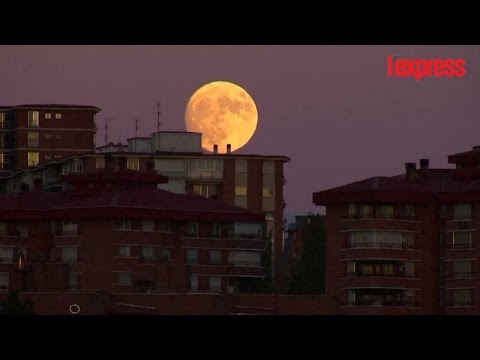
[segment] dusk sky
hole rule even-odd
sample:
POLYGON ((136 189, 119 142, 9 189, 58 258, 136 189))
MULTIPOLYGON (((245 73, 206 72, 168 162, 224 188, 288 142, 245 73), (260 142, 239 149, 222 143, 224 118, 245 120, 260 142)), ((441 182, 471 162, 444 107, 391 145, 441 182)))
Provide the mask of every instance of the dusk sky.
POLYGON ((118 142, 134 136, 135 119, 139 119, 139 136, 147 136, 156 129, 156 103, 161 101, 163 110, 163 130, 185 130, 184 117, 185 107, 192 93, 206 83, 218 80, 232 81, 247 90, 256 103, 259 115, 258 127, 251 141, 237 153, 247 154, 286 155, 292 160, 285 165, 287 183, 285 189, 288 215, 324 211, 312 204, 312 193, 373 176, 389 176, 403 173, 405 162, 417 162, 421 158, 429 158, 432 168, 448 167, 447 155, 468 150, 475 145, 480 145, 480 46, 198 46, 0 46, 1 105, 15 105, 33 103, 55 103, 95 105, 103 109, 97 117, 97 145, 104 145, 104 118, 113 117, 108 139, 118 142), (409 58, 446 59, 464 59, 466 63, 466 76, 462 78, 425 78, 420 81, 410 78, 387 78, 387 58, 388 54, 409 58))

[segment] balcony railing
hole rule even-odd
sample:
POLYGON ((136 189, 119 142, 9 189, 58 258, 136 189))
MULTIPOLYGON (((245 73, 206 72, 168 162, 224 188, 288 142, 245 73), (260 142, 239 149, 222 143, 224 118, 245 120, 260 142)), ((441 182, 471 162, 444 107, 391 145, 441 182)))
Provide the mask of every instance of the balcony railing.
POLYGON ((229 261, 228 263, 229 265, 238 266, 253 266, 260 267, 261 265, 259 262, 255 261, 229 261))
POLYGON ((415 305, 414 301, 410 300, 391 301, 383 300, 356 300, 352 301, 348 301, 347 304, 349 306, 415 306, 415 305))
POLYGON ((398 243, 376 242, 350 242, 349 245, 350 248, 380 248, 401 249, 414 249, 414 244, 410 243, 398 243))
POLYGON ((392 273, 379 272, 371 273, 367 273, 360 271, 362 270, 356 270, 358 271, 348 273, 348 277, 378 277, 399 278, 415 278, 414 273, 407 272, 395 271, 392 273))
POLYGON ((468 279, 472 278, 473 274, 472 272, 457 272, 453 273, 453 278, 456 279, 468 279))
POLYGON ((78 229, 76 230, 62 230, 56 233, 56 236, 74 236, 79 235, 78 229))
POLYGON ((453 243, 447 248, 452 249, 470 249, 472 248, 472 244, 470 243, 453 243))
POLYGON ((370 214, 361 214, 358 213, 354 214, 350 214, 346 216, 346 219, 359 219, 380 220, 398 220, 413 221, 415 220, 415 216, 404 214, 395 214, 392 216, 378 214, 376 215, 372 213, 370 214))
POLYGON ((455 301, 448 304, 447 305, 447 306, 452 307, 458 307, 473 306, 473 302, 470 300, 471 301, 466 300, 468 301, 455 301))

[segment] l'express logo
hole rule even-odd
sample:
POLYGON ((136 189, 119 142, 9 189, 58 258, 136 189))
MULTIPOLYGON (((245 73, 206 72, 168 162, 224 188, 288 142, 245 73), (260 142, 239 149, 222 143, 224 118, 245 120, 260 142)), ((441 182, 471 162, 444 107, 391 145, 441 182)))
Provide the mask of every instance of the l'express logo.
POLYGON ((388 58, 388 77, 413 77, 419 82, 424 76, 435 77, 462 77, 466 76, 465 59, 425 59, 421 58, 417 59, 410 59, 389 55, 388 58))

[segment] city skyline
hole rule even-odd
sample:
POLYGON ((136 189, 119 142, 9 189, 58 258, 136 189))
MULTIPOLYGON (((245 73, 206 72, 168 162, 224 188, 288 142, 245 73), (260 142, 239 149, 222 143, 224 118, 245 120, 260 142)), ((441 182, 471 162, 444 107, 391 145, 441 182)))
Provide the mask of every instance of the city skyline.
POLYGON ((0 46, 0 77, 7 92, 3 96, 2 105, 37 103, 68 103, 98 106, 102 109, 97 119, 97 146, 104 143, 104 118, 115 118, 109 125, 109 138, 116 143, 135 136, 135 119, 140 120, 138 136, 147 136, 156 130, 156 102, 162 102, 162 130, 185 130, 184 117, 186 104, 193 92, 206 83, 218 80, 230 81, 244 87, 252 96, 258 108, 259 117, 258 128, 252 139, 238 154, 286 155, 292 160, 285 167, 286 215, 320 211, 312 202, 311 193, 377 175, 396 175, 404 172, 404 162, 417 162, 421 158, 429 158, 432 168, 447 168, 447 156, 478 144, 476 120, 480 114, 476 102, 478 69, 474 65, 480 61, 480 47, 476 46, 0 46), (462 78, 425 78, 420 81, 410 78, 387 78, 387 59, 388 55, 416 58, 463 58, 466 62, 466 76, 462 78))

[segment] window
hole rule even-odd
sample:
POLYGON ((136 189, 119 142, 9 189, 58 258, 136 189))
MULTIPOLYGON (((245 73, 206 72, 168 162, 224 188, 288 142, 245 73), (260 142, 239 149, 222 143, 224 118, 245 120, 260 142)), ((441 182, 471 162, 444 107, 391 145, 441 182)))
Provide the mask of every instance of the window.
POLYGON ((168 248, 162 248, 160 254, 161 259, 168 260, 171 258, 171 250, 168 248))
POLYGON ((274 188, 272 187, 263 187, 263 197, 273 197, 274 195, 274 188))
POLYGON ((118 275, 118 283, 121 285, 131 285, 132 283, 132 274, 129 272, 119 272, 118 275))
POLYGON ((372 218, 373 216, 373 210, 372 206, 368 205, 360 205, 359 210, 360 208, 360 214, 359 214, 361 218, 372 218))
POLYGON ((379 207, 379 217, 382 219, 392 219, 394 214, 394 210, 393 206, 384 206, 386 205, 379 207))
POLYGON ((105 168, 105 161, 104 157, 100 157, 102 158, 96 158, 96 167, 97 169, 101 168, 105 168))
POLYGON ((55 135, 55 139, 62 139, 62 134, 56 133, 55 135))
POLYGON ((472 264, 470 260, 461 260, 459 261, 454 261, 453 264, 453 272, 454 278, 468 278, 471 276, 472 264))
POLYGON ((472 207, 470 203, 462 203, 458 204, 454 204, 454 219, 459 220, 470 220, 471 218, 472 211, 472 207))
POLYGON ((210 277, 209 280, 209 287, 210 291, 220 291, 221 289, 221 277, 210 277))
POLYGON ((62 224, 62 234, 65 235, 77 235, 78 233, 78 224, 71 221, 63 221, 62 224))
POLYGON ((78 273, 69 273, 69 288, 72 289, 77 289, 78 283, 78 273))
POLYGON ((39 145, 39 133, 37 132, 28 132, 28 147, 38 147, 39 145))
POLYGON ((211 250, 210 253, 210 264, 216 265, 221 264, 221 251, 219 250, 211 250))
POLYGON ((45 115, 45 119, 51 119, 51 113, 46 113, 45 115))
POLYGON ((408 220, 409 219, 413 219, 415 216, 415 207, 412 205, 407 205, 405 208, 405 214, 408 220))
POLYGON ((62 247, 62 262, 65 263, 74 263, 78 262, 78 248, 76 247, 62 247))
POLYGON ((127 169, 132 170, 139 171, 139 158, 127 158, 127 169))
POLYGON ((0 222, 0 235, 6 235, 8 231, 7 227, 7 223, 3 222, 0 222))
POLYGON ((0 128, 4 128, 6 127, 5 124, 6 126, 5 121, 5 113, 1 112, 0 113, 0 128))
POLYGON ((131 255, 131 247, 126 245, 123 245, 119 247, 119 256, 124 257, 130 257, 131 255))
POLYGON ((467 248, 471 248, 471 232, 467 231, 456 231, 458 232, 453 232, 453 248, 456 249, 467 248))
POLYGON ((263 173, 266 174, 274 174, 275 170, 275 162, 273 161, 264 161, 263 164, 263 173))
POLYGON ((191 290, 194 291, 198 291, 198 275, 191 275, 191 290))
POLYGON ((363 274, 367 274, 368 275, 373 273, 373 266, 371 265, 364 265, 362 268, 362 272, 363 274))
POLYGON ((403 248, 408 249, 413 249, 414 247, 415 234, 413 233, 402 233, 402 238, 403 248))
POLYGON ((212 184, 195 184, 192 189, 194 194, 200 195, 206 197, 211 197, 217 195, 217 186, 212 184))
POLYGON ((245 186, 236 186, 235 189, 235 196, 247 196, 247 187, 245 186))
POLYGON ((39 125, 39 112, 37 111, 28 111, 28 127, 38 127, 39 125))
POLYGON ((357 208, 356 204, 352 203, 348 204, 348 218, 355 218, 357 214, 357 208))
POLYGON ((83 169, 83 164, 81 159, 74 159, 73 162, 73 172, 81 172, 83 169))
POLYGON ((9 273, 0 273, 0 291, 7 291, 9 287, 9 273))
POLYGON ((169 232, 171 231, 170 222, 168 221, 157 221, 155 227, 156 225, 156 231, 163 232, 169 232))
POLYGON ((215 171, 215 160, 213 159, 197 159, 196 162, 196 166, 198 171, 215 171))
POLYGON ((394 274, 394 265, 392 264, 384 264, 383 267, 383 273, 388 276, 393 276, 394 274))
POLYGON ((456 306, 468 306, 472 304, 472 289, 454 289, 453 292, 453 305, 456 306))
POLYGON ((222 225, 218 223, 214 223, 212 224, 211 233, 211 237, 217 238, 221 237, 222 229, 222 225))
POLYGON ((198 264, 199 256, 199 250, 197 249, 187 249, 187 263, 190 264, 198 264))
POLYGON ((355 275, 356 267, 356 263, 352 261, 348 262, 347 270, 349 275, 355 275))
POLYGON ((28 152, 28 166, 37 166, 39 162, 39 152, 28 152))
POLYGON ((143 220, 142 223, 142 231, 151 232, 153 232, 155 229, 155 222, 152 220, 143 220))
POLYGON ((13 260, 13 248, 11 247, 0 247, 0 261, 3 262, 7 262, 11 263, 13 260))
POLYGON ((185 234, 189 236, 198 236, 198 223, 194 222, 187 222, 185 226, 185 234))
POLYGON ((63 116, 59 113, 56 113, 55 116, 56 119, 61 119, 62 117, 63 116))
POLYGON ((54 155, 55 159, 61 159, 61 155, 55 155, 55 157, 54 155))
POLYGON ((235 160, 235 172, 238 173, 247 173, 247 160, 235 160))
POLYGON ((9 163, 10 155, 11 154, 7 153, 0 152, 0 169, 8 169, 9 167, 9 163))
POLYGON ((154 258, 154 247, 151 247, 145 246, 143 247, 142 248, 142 257, 145 258, 154 258))
POLYGON ((122 219, 118 221, 117 225, 117 229, 124 230, 130 230, 131 228, 131 220, 129 219, 122 219))
POLYGON ((50 156, 52 155, 46 154, 45 156, 45 160, 51 160, 52 157, 50 156))

